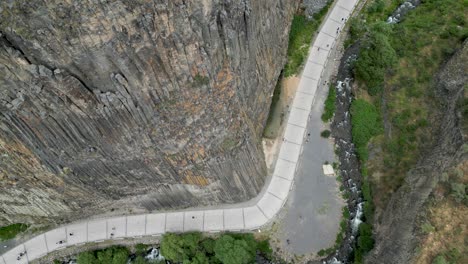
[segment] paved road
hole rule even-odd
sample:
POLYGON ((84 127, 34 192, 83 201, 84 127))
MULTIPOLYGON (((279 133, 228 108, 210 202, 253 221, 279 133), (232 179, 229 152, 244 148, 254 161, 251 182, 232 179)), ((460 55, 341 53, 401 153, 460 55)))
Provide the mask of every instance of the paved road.
MULTIPOLYGON (((321 32, 314 41, 306 67, 300 84, 299 92, 310 86, 314 86, 318 83, 306 132, 310 133, 309 142, 303 145, 303 152, 299 160, 298 167, 294 180, 294 186, 279 221, 278 231, 275 236, 280 240, 281 248, 290 255, 306 255, 317 252, 322 249, 328 248, 334 245, 341 218, 342 208, 345 204, 341 196, 338 183, 334 177, 323 175, 322 166, 327 161, 331 163, 335 160, 332 140, 321 138, 320 133, 327 127, 321 120, 323 105, 328 93, 328 87, 325 83, 334 72, 334 68, 337 63, 332 60, 329 64, 327 59, 335 57, 336 51, 335 42, 337 38, 336 30, 343 27, 343 24, 350 14, 350 6, 344 6, 342 1, 338 1, 330 12, 327 20, 332 21, 323 23, 321 32), (310 69, 316 69, 316 74, 321 69, 320 83, 316 77, 308 78, 310 69), (317 64, 325 66, 318 69, 317 64)), ((348 5, 353 4, 347 1, 348 5)))
POLYGON ((233 231, 244 231, 258 229, 272 220, 287 200, 296 172, 305 141, 307 123, 309 114, 312 110, 318 114, 321 110, 316 107, 312 108, 314 99, 323 69, 329 55, 329 51, 339 33, 336 28, 341 28, 343 23, 342 18, 347 18, 358 0, 338 0, 324 22, 320 31, 315 40, 303 73, 299 87, 294 99, 285 132, 285 140, 282 144, 273 175, 258 198, 254 199, 255 203, 244 203, 236 207, 231 206, 221 209, 190 210, 139 215, 104 218, 75 223, 60 227, 37 236, 19 245, 2 255, 0 259, 0 264, 14 264, 27 263, 43 256, 50 252, 70 246, 91 242, 98 242, 110 239, 122 239, 128 237, 135 237, 157 235, 167 232, 201 231, 206 232, 233 231), (18 259, 21 252, 28 252, 18 259))

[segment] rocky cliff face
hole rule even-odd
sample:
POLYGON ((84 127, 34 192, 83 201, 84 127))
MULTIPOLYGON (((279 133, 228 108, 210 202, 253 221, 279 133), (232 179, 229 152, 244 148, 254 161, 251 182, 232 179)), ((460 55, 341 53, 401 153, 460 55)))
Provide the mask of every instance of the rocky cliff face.
POLYGON ((436 94, 440 101, 440 106, 437 123, 436 139, 430 150, 406 176, 404 185, 393 195, 382 217, 382 222, 377 225, 376 244, 374 249, 367 258, 366 263, 413 263, 412 259, 417 250, 417 235, 419 228, 416 222, 418 215, 423 211, 424 205, 433 189, 440 180, 444 171, 468 158, 468 152, 466 152, 466 134, 463 130, 462 115, 459 102, 465 99, 464 91, 468 78, 466 74, 468 70, 468 41, 465 41, 463 48, 459 51, 443 66, 436 79, 436 94))
POLYGON ((112 208, 132 208, 137 211, 239 202, 255 196, 263 185, 266 172, 260 140, 275 83, 285 61, 289 27, 296 2, 287 0, 274 1, 262 0, 226 1, 209 0, 187 1, 138 0, 92 1, 17 1, 0 2, 0 224, 19 221, 36 222, 45 217, 62 221, 107 212, 112 208))

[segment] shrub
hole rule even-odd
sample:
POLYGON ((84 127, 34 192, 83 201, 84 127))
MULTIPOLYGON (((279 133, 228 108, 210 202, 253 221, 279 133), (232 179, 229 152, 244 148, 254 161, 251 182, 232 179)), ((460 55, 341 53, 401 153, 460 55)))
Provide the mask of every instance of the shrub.
POLYGON ((331 135, 331 131, 329 130, 325 130, 321 132, 321 136, 325 138, 327 138, 331 135))
POLYGON ((421 227, 422 231, 427 234, 435 231, 435 228, 428 222, 424 223, 421 227))
POLYGON ((141 254, 145 253, 148 247, 147 245, 139 243, 139 245, 138 243, 135 247, 136 254, 140 255, 141 254))
POLYGON ((359 231, 358 244, 359 247, 362 252, 365 253, 369 252, 373 247, 374 243, 374 241, 372 237, 372 230, 370 225, 366 223, 361 223, 359 227, 359 231))
POLYGON ((199 74, 198 74, 193 77, 193 81, 192 85, 195 87, 206 85, 210 84, 209 83, 209 78, 205 76, 203 76, 199 74))
POLYGON ((449 264, 443 255, 438 255, 432 262, 432 264, 449 264))
POLYGON ((271 248, 268 240, 263 240, 259 242, 258 241, 257 247, 258 251, 262 253, 266 258, 271 260, 271 259, 273 255, 273 251, 271 248))
POLYGON ((466 198, 466 187, 464 184, 460 183, 451 183, 451 195, 456 201, 460 203, 461 202, 466 198))

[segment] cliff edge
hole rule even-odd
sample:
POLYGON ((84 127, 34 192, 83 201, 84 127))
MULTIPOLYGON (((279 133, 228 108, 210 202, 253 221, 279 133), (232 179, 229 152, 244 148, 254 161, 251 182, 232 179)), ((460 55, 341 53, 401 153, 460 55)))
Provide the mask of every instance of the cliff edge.
POLYGON ((261 143, 261 138, 275 84, 285 61, 290 23, 298 1, 279 0, 274 3, 266 0, 226 1, 207 0, 193 1, 77 1, 18 1, 0 2, 0 225, 15 222, 35 223, 47 218, 62 222, 112 211, 116 214, 131 209, 135 212, 239 202, 254 197, 264 184, 266 169, 261 143))

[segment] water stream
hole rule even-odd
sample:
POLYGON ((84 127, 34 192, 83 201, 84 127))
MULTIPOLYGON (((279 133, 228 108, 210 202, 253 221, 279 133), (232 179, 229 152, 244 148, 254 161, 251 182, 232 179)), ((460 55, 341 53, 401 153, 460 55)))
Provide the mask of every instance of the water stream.
MULTIPOLYGON (((341 60, 336 80, 336 110, 332 126, 332 134, 334 138, 340 163, 339 172, 342 178, 344 188, 349 194, 347 204, 350 214, 350 219, 348 219, 348 227, 345 233, 345 237, 342 243, 336 252, 322 260, 323 263, 332 264, 348 263, 352 254, 353 249, 356 243, 356 238, 363 213, 364 202, 362 197, 361 188, 362 183, 359 162, 355 152, 355 148, 352 142, 350 108, 353 97, 352 88, 353 79, 352 64, 357 58, 361 44, 359 42, 346 49, 341 60)), ((407 0, 398 7, 387 20, 387 23, 394 24, 400 22, 406 14, 420 4, 421 0, 407 0)))

